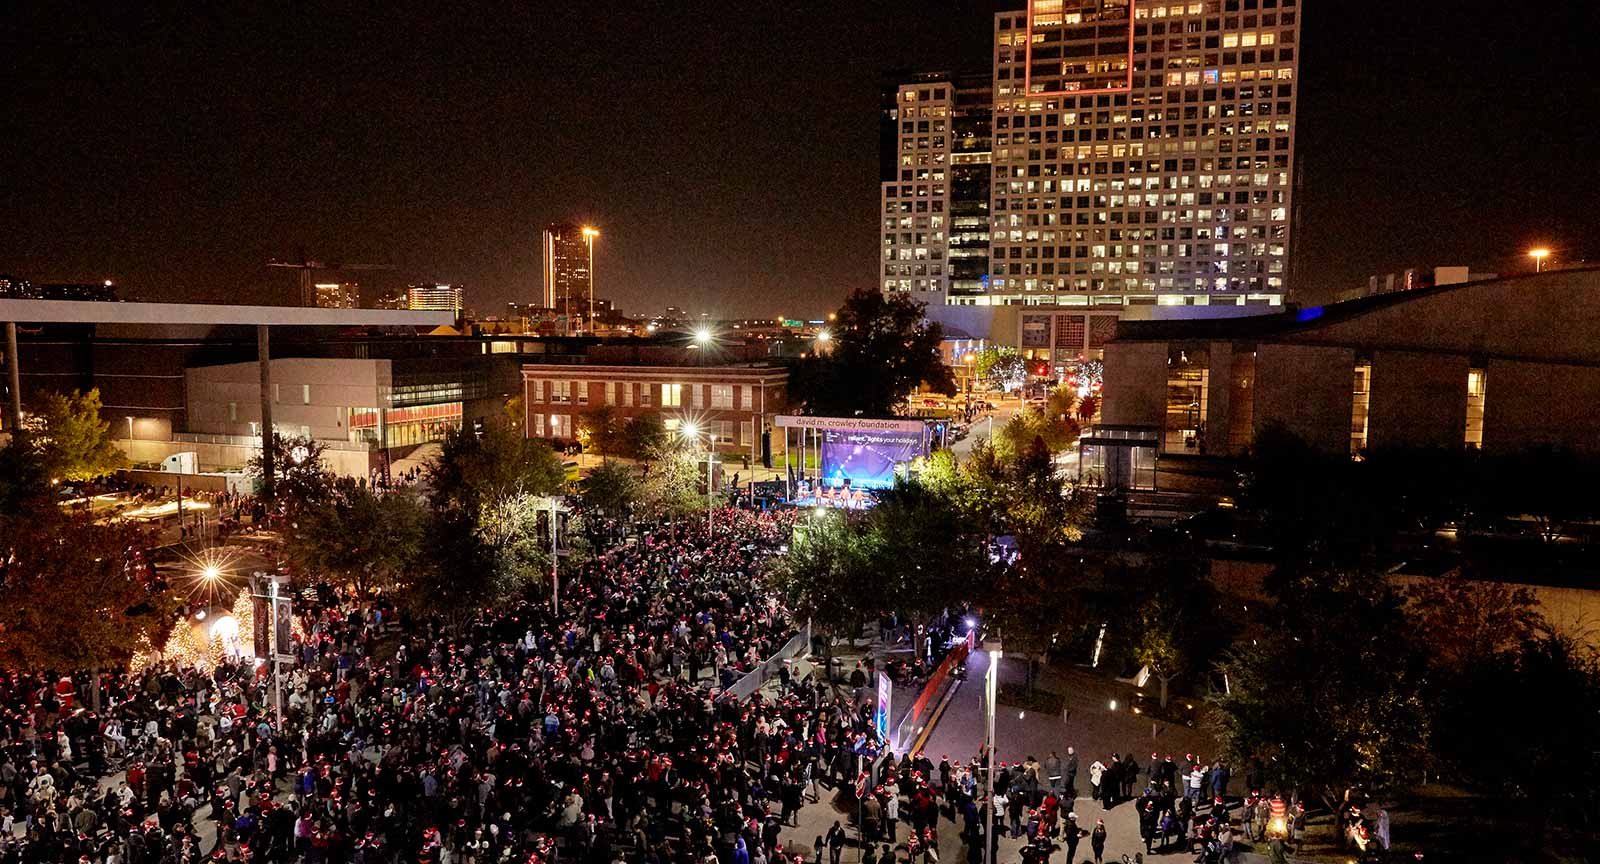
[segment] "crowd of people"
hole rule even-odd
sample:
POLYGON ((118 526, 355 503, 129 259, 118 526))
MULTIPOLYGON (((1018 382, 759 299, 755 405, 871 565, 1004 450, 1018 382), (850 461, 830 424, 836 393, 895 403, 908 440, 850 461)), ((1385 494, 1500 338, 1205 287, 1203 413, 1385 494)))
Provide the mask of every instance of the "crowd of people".
POLYGON ((777 836, 824 779, 848 784, 872 755, 870 711, 826 684, 781 672, 770 685, 744 701, 722 692, 793 637, 795 626, 756 575, 792 530, 792 515, 729 510, 720 513, 709 535, 704 522, 657 525, 595 557, 563 592, 559 616, 545 603, 482 611, 454 632, 435 621, 396 622, 387 607, 347 596, 302 604, 300 655, 284 677, 284 722, 276 722, 273 677, 253 661, 225 659, 206 669, 158 663, 137 673, 62 680, 13 673, 1 681, 0 862, 87 862, 91 864, 189 864, 198 860, 459 864, 560 861, 767 864, 783 857, 777 836))

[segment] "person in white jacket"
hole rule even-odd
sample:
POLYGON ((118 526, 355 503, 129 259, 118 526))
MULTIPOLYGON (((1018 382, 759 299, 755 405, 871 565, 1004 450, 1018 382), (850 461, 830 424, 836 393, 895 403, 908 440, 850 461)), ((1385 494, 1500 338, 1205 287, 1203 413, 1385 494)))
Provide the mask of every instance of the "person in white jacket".
POLYGON ((1089 777, 1091 785, 1091 798, 1097 800, 1101 798, 1101 783, 1106 767, 1100 760, 1096 759, 1089 767, 1089 777))

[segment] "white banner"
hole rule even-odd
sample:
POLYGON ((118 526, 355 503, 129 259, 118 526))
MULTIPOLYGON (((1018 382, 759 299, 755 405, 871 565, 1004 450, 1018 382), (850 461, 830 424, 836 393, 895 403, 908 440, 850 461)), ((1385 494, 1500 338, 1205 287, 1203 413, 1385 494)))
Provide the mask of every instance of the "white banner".
POLYGON ((830 429, 856 431, 883 431, 922 432, 927 428, 925 422, 920 420, 908 420, 861 418, 842 418, 787 415, 779 415, 774 418, 774 424, 779 427, 810 429, 830 429))

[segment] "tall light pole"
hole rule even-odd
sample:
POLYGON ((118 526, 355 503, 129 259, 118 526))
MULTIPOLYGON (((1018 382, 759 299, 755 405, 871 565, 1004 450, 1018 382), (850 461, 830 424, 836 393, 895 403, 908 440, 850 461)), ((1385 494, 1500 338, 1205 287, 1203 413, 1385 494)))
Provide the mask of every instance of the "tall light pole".
POLYGON ((1542 272, 1542 266, 1543 262, 1551 253, 1548 248, 1540 247, 1528 251, 1527 255, 1535 260, 1535 273, 1542 272))
POLYGON ((994 846, 993 836, 994 822, 994 787, 996 776, 995 729, 998 682, 998 668, 1002 653, 999 642, 986 643, 989 664, 986 677, 986 744, 987 760, 986 781, 988 800, 985 817, 984 850, 984 864, 993 864, 992 857, 994 846))
MULTIPOLYGON (((706 499, 707 511, 707 535, 711 533, 713 526, 713 493, 714 435, 708 428, 706 432, 707 444, 707 495, 706 499)), ((680 428, 680 434, 684 437, 697 443, 700 431, 695 423, 690 422, 683 424, 680 428)))
POLYGON ((590 226, 583 226, 581 232, 586 241, 588 249, 588 326, 591 336, 594 331, 594 241, 600 234, 598 230, 590 226))
POLYGON ((559 617, 559 595, 560 585, 559 581, 558 512, 558 497, 553 495, 549 497, 550 512, 549 517, 549 524, 551 536, 552 586, 552 614, 559 617))

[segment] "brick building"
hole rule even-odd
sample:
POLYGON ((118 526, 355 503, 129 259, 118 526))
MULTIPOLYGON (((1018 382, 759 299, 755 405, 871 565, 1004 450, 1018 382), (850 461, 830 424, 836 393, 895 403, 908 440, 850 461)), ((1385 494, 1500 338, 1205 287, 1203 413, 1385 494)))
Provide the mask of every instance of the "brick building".
POLYGON ((759 361, 729 362, 719 365, 687 365, 694 356, 688 351, 666 347, 617 349, 612 346, 596 346, 581 362, 526 364, 522 367, 526 436, 561 441, 573 440, 583 414, 604 405, 624 419, 656 412, 670 431, 690 422, 713 437, 719 450, 750 453, 753 460, 760 457, 762 434, 770 428, 773 417, 786 411, 788 371, 782 366, 759 361))

